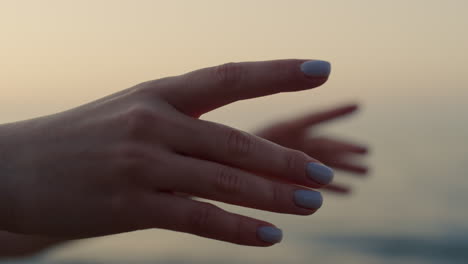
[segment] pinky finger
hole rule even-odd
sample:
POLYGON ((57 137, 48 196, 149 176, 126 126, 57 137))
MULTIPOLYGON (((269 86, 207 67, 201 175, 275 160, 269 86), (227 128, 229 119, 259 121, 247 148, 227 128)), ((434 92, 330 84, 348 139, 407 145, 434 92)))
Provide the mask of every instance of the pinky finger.
POLYGON ((282 237, 282 231, 269 223, 248 217, 228 212, 212 204, 198 201, 166 193, 159 193, 149 196, 147 203, 150 208, 149 212, 153 212, 152 222, 146 228, 154 227, 161 228, 188 233, 204 237, 228 242, 243 245, 264 247, 272 245, 281 241, 282 237))

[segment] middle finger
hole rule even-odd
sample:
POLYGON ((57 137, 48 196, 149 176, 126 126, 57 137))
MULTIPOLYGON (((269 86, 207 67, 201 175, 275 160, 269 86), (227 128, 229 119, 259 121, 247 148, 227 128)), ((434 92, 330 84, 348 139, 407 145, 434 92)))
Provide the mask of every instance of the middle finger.
POLYGON ((200 159, 208 160, 263 175, 267 175, 278 178, 280 180, 314 188, 319 188, 330 183, 333 178, 333 171, 328 167, 324 165, 300 151, 289 149, 251 134, 223 125, 204 120, 192 119, 191 124, 192 140, 188 141, 178 141, 172 142, 176 152, 191 156, 200 159))
POLYGON ((308 215, 314 212, 322 206, 322 197, 319 192, 300 187, 295 185, 282 183, 261 177, 245 171, 209 161, 201 160, 185 156, 178 155, 173 157, 178 167, 171 169, 172 177, 155 178, 155 185, 161 188, 193 195, 199 197, 228 203, 253 208, 275 212, 304 215, 308 215))

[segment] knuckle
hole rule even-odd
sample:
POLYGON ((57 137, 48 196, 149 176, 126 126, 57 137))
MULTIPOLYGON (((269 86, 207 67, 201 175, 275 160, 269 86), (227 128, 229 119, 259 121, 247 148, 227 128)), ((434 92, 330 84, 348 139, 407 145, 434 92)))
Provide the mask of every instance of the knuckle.
POLYGON ((239 155, 245 155, 249 154, 253 151, 255 143, 254 138, 246 132, 234 129, 228 132, 227 141, 227 149, 230 154, 239 155))
POLYGON ((147 127, 155 122, 156 122, 157 116, 153 110, 149 107, 140 105, 132 107, 123 113, 120 117, 119 124, 123 129, 126 137, 133 139, 137 139, 141 138, 147 127))
POLYGON ((216 190, 222 193, 226 193, 233 194, 240 193, 242 190, 243 182, 240 176, 237 174, 231 169, 223 167, 222 167, 220 168, 219 168, 216 176, 215 185, 216 190))
POLYGON ((166 77, 158 79, 145 81, 135 85, 133 91, 137 94, 145 97, 150 96, 150 97, 157 96, 160 90, 166 87, 171 83, 172 79, 171 77, 166 77))
POLYGON ((203 235, 208 233, 209 227, 213 220, 216 216, 218 209, 217 207, 213 205, 208 203, 204 203, 204 204, 193 210, 190 214, 188 218, 190 231, 194 233, 203 235))
POLYGON ((306 160, 306 156, 303 152, 295 150, 294 150, 287 152, 285 155, 284 161, 285 163, 284 167, 285 169, 285 173, 292 173, 290 172, 296 173, 302 170, 304 170, 304 161, 306 160))
POLYGON ((271 184, 270 194, 271 194, 270 198, 273 205, 283 204, 284 202, 284 197, 286 197, 282 194, 284 194, 283 189, 279 184, 271 184))
POLYGON ((243 76, 243 68, 240 63, 235 63, 231 62, 229 63, 223 64, 215 67, 214 70, 214 74, 216 78, 217 81, 223 86, 232 87, 230 88, 236 87, 238 83, 239 83, 243 76))
POLYGON ((295 78, 297 71, 295 67, 291 67, 291 61, 289 60, 283 61, 285 60, 280 60, 278 61, 274 61, 273 64, 273 70, 278 73, 278 77, 280 82, 286 82, 290 81, 295 78))
POLYGON ((286 86, 291 86, 291 82, 293 82, 298 79, 295 75, 298 73, 295 67, 291 67, 290 61, 278 60, 270 61, 269 66, 271 72, 275 73, 274 78, 276 85, 272 85, 267 88, 269 92, 273 94, 283 92, 286 86))

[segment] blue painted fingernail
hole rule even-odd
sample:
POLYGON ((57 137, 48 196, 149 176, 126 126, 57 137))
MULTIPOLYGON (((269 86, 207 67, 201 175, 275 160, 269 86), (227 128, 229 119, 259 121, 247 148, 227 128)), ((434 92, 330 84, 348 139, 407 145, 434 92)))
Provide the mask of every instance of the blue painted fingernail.
POLYGON ((309 178, 318 183, 324 185, 331 183, 333 179, 334 174, 332 169, 324 165, 317 163, 312 162, 307 165, 307 173, 309 177, 309 178))
POLYGON ((305 62, 301 64, 300 68, 303 73, 310 77, 328 77, 331 71, 331 67, 330 63, 326 61, 316 60, 311 60, 305 62))
POLYGON ((281 241, 282 239, 282 231, 279 229, 275 227, 271 226, 261 226, 263 227, 259 227, 257 231, 258 235, 259 238, 263 241, 269 243, 277 243, 281 241))
POLYGON ((298 190, 294 192, 294 200, 297 205, 304 208, 309 209, 319 209, 323 203, 323 199, 321 193, 319 192, 308 190, 298 190))

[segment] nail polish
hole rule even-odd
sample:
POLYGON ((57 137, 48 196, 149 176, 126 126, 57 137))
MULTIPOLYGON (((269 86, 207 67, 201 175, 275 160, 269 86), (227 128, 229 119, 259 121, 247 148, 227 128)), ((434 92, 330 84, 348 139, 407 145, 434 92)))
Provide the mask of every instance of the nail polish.
POLYGON ((302 63, 300 67, 302 72, 306 75, 310 77, 314 77, 318 78, 322 77, 323 78, 328 77, 331 71, 331 67, 330 63, 326 61, 316 60, 312 60, 302 63))
POLYGON ((308 190, 298 190, 294 192, 294 202, 299 206, 308 209, 318 209, 322 206, 323 200, 321 193, 316 191, 308 190))
POLYGON ((282 231, 279 229, 275 227, 271 226, 262 226, 257 229, 257 233, 259 238, 263 241, 269 243, 277 243, 281 241, 282 239, 282 231))
POLYGON ((307 165, 307 174, 309 178, 318 183, 324 185, 331 183, 333 179, 334 174, 332 169, 324 165, 318 163, 312 162, 307 165))

